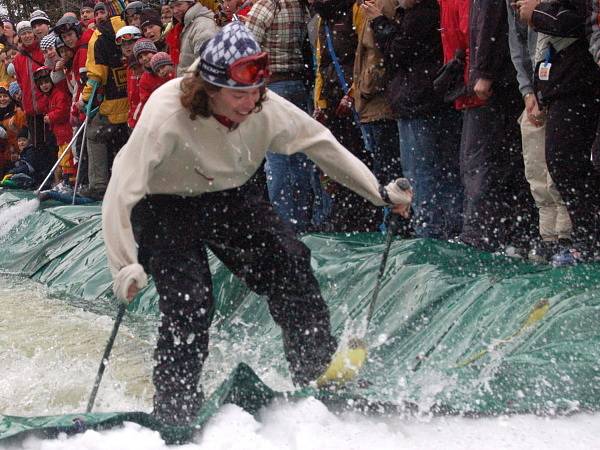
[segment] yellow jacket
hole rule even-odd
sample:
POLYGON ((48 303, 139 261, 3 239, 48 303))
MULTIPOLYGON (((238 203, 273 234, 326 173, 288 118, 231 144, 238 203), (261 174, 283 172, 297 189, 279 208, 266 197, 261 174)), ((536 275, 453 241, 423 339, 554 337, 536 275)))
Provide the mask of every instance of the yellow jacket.
POLYGON ((96 95, 101 96, 100 113, 108 118, 109 122, 116 124, 126 123, 129 109, 127 94, 127 69, 124 63, 120 52, 114 43, 114 34, 126 24, 119 16, 113 16, 109 23, 101 25, 93 34, 88 44, 86 67, 88 80, 83 90, 82 97, 85 102, 89 101, 96 83, 97 87, 96 95), (100 39, 105 32, 108 39, 100 39))

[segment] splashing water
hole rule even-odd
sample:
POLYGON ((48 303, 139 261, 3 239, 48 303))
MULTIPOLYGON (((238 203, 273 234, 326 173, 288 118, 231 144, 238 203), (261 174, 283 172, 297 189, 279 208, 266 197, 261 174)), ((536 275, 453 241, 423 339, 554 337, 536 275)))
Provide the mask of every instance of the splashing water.
POLYGON ((29 200, 22 200, 15 204, 1 210, 0 211, 0 239, 6 235, 20 222, 39 208, 40 203, 38 199, 33 199, 29 200))

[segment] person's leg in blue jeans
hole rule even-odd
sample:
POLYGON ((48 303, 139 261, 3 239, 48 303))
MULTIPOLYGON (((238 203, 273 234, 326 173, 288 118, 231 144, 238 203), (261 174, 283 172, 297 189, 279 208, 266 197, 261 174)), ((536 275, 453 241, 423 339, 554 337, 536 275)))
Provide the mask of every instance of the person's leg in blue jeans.
POLYGON ((366 139, 366 148, 372 154, 373 166, 373 172, 381 184, 386 184, 394 180, 402 175, 400 160, 398 153, 399 138, 398 131, 398 127, 395 121, 389 120, 379 120, 373 122, 361 124, 363 135, 366 139))
POLYGON ((461 127, 460 122, 460 114, 453 110, 448 109, 426 118, 403 119, 398 120, 401 160, 403 173, 410 181, 413 186, 414 229, 417 236, 441 239, 453 237, 459 232, 462 219, 462 190, 459 173, 459 148, 461 127))
MULTIPOLYGON (((277 154, 269 152, 266 159, 265 169, 267 176, 267 186, 270 200, 278 214, 284 221, 291 224, 296 232, 304 232, 310 227, 313 216, 313 205, 315 197, 321 198, 312 191, 317 187, 321 188, 314 181, 316 170, 314 163, 302 154, 295 154, 290 156, 277 154)), ((308 102, 309 96, 302 81, 298 80, 280 81, 269 84, 268 88, 272 91, 285 98, 303 110, 308 112, 308 102)))

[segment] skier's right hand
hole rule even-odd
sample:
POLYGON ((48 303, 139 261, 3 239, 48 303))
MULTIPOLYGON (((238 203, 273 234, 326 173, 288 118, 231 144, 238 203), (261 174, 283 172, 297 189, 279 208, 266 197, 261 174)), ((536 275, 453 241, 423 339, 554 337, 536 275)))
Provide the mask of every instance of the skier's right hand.
POLYGON ((137 284, 134 280, 130 285, 127 291, 127 295, 126 302, 128 304, 132 302, 135 297, 139 292, 140 289, 138 288, 137 284))
POLYGON ((113 289, 117 298, 121 301, 127 304, 131 303, 141 289, 147 286, 147 276, 142 265, 135 263, 123 267, 119 270, 113 281, 113 289))

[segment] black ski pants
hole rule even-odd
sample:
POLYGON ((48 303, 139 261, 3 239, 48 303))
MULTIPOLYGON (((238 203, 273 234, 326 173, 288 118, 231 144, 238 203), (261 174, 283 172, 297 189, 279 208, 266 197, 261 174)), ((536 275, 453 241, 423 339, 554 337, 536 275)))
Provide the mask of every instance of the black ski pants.
POLYGON ((202 401, 202 394, 198 384, 203 363, 208 354, 208 332, 214 312, 211 277, 207 256, 207 247, 237 276, 243 280, 252 291, 267 297, 269 310, 274 320, 282 329, 283 343, 293 380, 296 384, 305 385, 324 372, 337 346, 331 334, 329 313, 310 265, 310 250, 296 238, 291 228, 282 222, 256 186, 249 182, 240 188, 188 198, 170 195, 154 195, 146 197, 133 209, 132 220, 139 247, 140 262, 154 279, 159 296, 161 319, 155 356, 156 364, 153 375, 156 392, 154 400, 155 414, 169 422, 179 424, 192 422, 202 401))
POLYGON ((553 100, 548 106, 546 128, 546 160, 550 174, 565 204, 573 225, 573 238, 578 244, 583 246, 582 250, 592 251, 598 240, 598 215, 600 207, 600 181, 591 160, 591 151, 596 135, 596 125, 600 118, 600 98, 592 96, 586 98, 579 96, 566 96, 553 100))
POLYGON ((529 186, 525 178, 520 131, 517 120, 523 109, 523 102, 517 88, 512 86, 497 89, 486 105, 466 110, 463 117, 463 128, 461 140, 460 168, 464 191, 463 224, 460 240, 484 251, 495 251, 501 246, 510 244, 524 247, 528 246, 530 240, 537 235, 537 216, 529 186))

